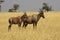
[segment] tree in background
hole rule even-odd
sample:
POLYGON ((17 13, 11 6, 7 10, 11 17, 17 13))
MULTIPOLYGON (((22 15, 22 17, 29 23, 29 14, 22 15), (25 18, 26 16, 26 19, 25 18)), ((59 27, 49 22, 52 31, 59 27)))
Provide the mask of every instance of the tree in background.
POLYGON ((16 12, 19 7, 19 4, 15 4, 14 3, 13 8, 9 9, 8 13, 9 12, 16 12))
POLYGON ((43 5, 42 9, 48 12, 48 11, 52 11, 52 6, 50 6, 46 3, 43 3, 43 5))
POLYGON ((16 12, 19 7, 19 4, 15 4, 14 3, 13 8, 16 12))
POLYGON ((1 3, 5 1, 4 0, 0 0, 0 13, 1 11, 1 3))
POLYGON ((9 12, 15 12, 17 11, 12 11, 15 9, 9 9, 8 13, 9 12))

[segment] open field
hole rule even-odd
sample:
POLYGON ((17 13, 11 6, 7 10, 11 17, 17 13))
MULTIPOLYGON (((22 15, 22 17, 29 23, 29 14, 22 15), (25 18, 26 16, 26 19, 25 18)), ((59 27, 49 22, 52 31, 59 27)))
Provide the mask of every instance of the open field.
MULTIPOLYGON (((10 12, 12 13, 5 12, 1 12, 0 15, 0 40, 60 40, 60 12, 47 12, 43 13, 45 14, 45 19, 41 18, 38 23, 37 29, 33 30, 33 25, 31 24, 28 25, 26 29, 22 28, 21 27, 19 30, 18 25, 12 25, 11 31, 8 32, 8 24, 9 26, 8 20, 10 17, 21 16, 23 15, 23 12, 12 12, 14 13, 10 12)), ((38 12, 27 12, 27 16, 28 15, 38 14, 38 12)))

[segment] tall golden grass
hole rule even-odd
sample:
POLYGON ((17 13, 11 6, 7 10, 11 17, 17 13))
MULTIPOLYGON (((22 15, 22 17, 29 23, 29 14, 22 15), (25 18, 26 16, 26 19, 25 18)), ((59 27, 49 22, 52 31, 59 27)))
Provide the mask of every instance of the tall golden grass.
MULTIPOLYGON (((22 28, 22 26, 19 30, 18 25, 12 25, 11 29, 12 30, 8 32, 8 24, 9 26, 8 19, 11 17, 22 16, 23 14, 23 12, 10 12, 12 13, 6 12, 1 12, 0 15, 0 40, 60 40, 60 12, 47 12, 43 13, 45 14, 45 19, 41 18, 38 23, 37 29, 33 30, 33 25, 31 24, 28 25, 26 29, 22 28)), ((38 12, 27 12, 27 16, 28 15, 38 14, 38 12)))

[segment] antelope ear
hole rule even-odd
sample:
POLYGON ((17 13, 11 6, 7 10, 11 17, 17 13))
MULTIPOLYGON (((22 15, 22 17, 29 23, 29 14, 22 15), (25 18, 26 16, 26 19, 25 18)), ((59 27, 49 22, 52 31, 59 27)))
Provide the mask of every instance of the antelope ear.
POLYGON ((26 13, 25 11, 24 13, 26 13))

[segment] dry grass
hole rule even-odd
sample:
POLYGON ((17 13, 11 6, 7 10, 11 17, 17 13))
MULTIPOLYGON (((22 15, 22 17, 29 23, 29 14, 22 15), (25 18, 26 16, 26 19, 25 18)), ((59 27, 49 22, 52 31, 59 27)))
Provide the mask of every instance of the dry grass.
MULTIPOLYGON (((60 40, 60 12, 45 12, 45 19, 41 18, 38 23, 37 29, 33 30, 33 28, 32 24, 29 24, 26 29, 22 28, 20 28, 20 31, 17 25, 13 25, 10 32, 8 32, 8 24, 9 26, 8 20, 9 18, 15 16, 19 16, 23 15, 23 12, 17 13, 19 12, 14 13, 16 12, 12 13, 10 13, 4 12, 6 13, 1 12, 0 15, 0 40, 60 40)), ((39 12, 27 12, 28 15, 32 15, 37 13, 39 12)))

